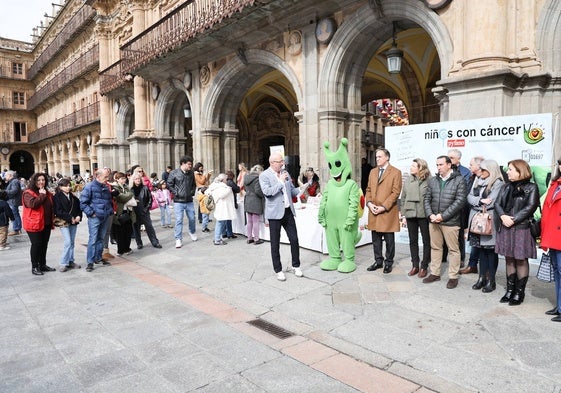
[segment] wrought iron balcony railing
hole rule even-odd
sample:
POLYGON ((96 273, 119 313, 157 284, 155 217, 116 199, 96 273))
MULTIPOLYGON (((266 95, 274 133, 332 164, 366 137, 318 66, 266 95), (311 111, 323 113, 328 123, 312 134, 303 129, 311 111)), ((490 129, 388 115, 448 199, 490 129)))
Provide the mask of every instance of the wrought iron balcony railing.
POLYGON ((28 78, 33 79, 45 66, 62 48, 66 46, 69 41, 83 30, 84 30, 88 23, 93 20, 96 13, 90 6, 84 5, 70 20, 56 37, 35 61, 28 71, 28 78))
POLYGON ((121 47, 121 60, 104 70, 100 72, 101 94, 105 94, 125 84, 124 74, 131 73, 166 53, 175 49, 197 35, 230 17, 236 12, 240 12, 246 7, 253 5, 255 0, 191 0, 183 4, 145 31, 137 36, 121 47))
POLYGON ((28 109, 32 110, 54 93, 60 90, 88 72, 98 69, 99 63, 99 49, 97 44, 63 70, 35 93, 28 101, 28 109))
POLYGON ((36 143, 71 131, 83 126, 99 121, 99 102, 90 105, 73 113, 37 129, 36 131, 28 133, 28 139, 29 143, 36 143))

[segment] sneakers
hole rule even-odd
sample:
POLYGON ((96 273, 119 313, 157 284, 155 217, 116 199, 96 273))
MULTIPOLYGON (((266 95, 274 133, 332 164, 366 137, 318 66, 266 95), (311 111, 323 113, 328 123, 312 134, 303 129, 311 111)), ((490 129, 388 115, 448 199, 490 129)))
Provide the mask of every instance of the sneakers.
POLYGON ((94 270, 94 268, 93 263, 88 263, 86 269, 87 272, 90 272, 94 270))
POLYGON ((65 272, 69 270, 67 266, 63 265, 61 265, 59 269, 59 272, 65 272))
POLYGON ((440 281, 440 276, 435 276, 437 275, 430 274, 429 276, 423 279, 423 283, 428 284, 428 283, 432 283, 436 281, 440 281))
POLYGON ((222 240, 221 240, 217 242, 215 241, 214 240, 214 245, 225 245, 228 243, 222 240))
POLYGON ((296 277, 303 277, 303 273, 300 267, 292 267, 291 265, 287 267, 286 271, 288 272, 292 272, 294 273, 296 277))
POLYGON ((8 250, 11 248, 8 246, 2 246, 4 247, 0 247, 0 251, 8 250))
POLYGON ((202 232, 210 232, 210 229, 206 228, 204 228, 203 227, 202 232))
POLYGON ((197 241, 197 237, 195 233, 191 233, 189 234, 190 236, 192 241, 197 241))
POLYGON ((81 267, 81 265, 77 264, 74 262, 70 262, 68 266, 66 266, 70 269, 74 269, 75 268, 80 269, 81 267))
POLYGON ((181 248, 182 246, 182 240, 180 239, 176 239, 175 246, 175 248, 181 248))
POLYGON ((281 271, 275 274, 277 274, 277 279, 280 281, 286 281, 286 277, 284 273, 281 271))

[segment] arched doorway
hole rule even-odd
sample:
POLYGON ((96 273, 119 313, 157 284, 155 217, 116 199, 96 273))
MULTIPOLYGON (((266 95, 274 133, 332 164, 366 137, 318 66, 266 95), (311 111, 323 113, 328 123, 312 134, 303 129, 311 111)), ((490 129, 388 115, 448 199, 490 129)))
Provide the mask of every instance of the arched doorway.
POLYGON ((11 155, 10 160, 10 169, 16 171, 19 177, 23 177, 27 179, 34 173, 34 159, 32 155, 26 151, 18 150, 11 155))

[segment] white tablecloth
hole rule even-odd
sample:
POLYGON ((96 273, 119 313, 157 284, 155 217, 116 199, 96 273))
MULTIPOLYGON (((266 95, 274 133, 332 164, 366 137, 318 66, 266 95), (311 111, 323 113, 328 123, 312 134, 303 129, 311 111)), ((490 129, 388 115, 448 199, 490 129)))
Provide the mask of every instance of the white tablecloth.
MULTIPOLYGON (((297 227, 299 243, 300 247, 317 251, 328 254, 325 231, 318 223, 318 213, 319 207, 317 206, 302 204, 300 209, 296 209, 296 215, 295 219, 297 227)), ((243 201, 238 202, 237 219, 232 221, 233 232, 239 234, 246 236, 246 230, 243 205, 243 201)), ((356 247, 371 243, 371 232, 365 228, 367 220, 367 210, 359 221, 359 227, 362 233, 362 238, 356 247)), ((266 240, 270 240, 269 228, 264 223, 260 223, 260 238, 266 240)), ((288 244, 288 238, 283 228, 281 231, 281 243, 288 244)))

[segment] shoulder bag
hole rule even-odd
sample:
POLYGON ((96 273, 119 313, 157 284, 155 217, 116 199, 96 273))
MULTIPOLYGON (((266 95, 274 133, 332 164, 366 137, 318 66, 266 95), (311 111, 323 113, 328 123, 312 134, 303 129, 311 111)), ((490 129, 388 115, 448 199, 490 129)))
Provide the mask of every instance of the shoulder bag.
POLYGON ((482 211, 475 214, 471 222, 470 227, 470 232, 474 234, 490 236, 492 233, 492 217, 490 213, 488 213, 485 205, 483 205, 482 211))
POLYGON ((544 252, 542 255, 539 266, 536 276, 538 280, 546 282, 554 282, 554 274, 549 253, 544 252))

